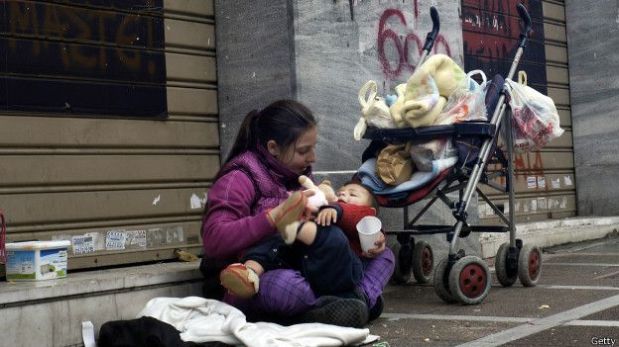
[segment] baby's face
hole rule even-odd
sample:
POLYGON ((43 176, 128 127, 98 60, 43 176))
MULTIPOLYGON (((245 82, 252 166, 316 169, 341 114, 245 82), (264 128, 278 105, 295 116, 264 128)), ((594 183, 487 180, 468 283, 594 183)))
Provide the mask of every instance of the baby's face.
POLYGON ((371 206, 372 202, 371 195, 367 190, 360 186, 356 184, 350 184, 343 186, 337 191, 336 195, 339 201, 351 204, 358 205, 367 206, 371 206))

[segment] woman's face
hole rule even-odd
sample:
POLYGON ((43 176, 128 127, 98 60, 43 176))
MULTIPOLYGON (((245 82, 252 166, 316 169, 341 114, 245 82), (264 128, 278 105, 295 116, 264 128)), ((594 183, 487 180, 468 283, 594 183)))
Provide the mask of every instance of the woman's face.
POLYGON ((280 149, 278 147, 277 155, 274 156, 289 169, 296 173, 301 174, 310 166, 315 162, 315 148, 317 141, 317 127, 314 126, 302 133, 298 139, 286 148, 280 149))

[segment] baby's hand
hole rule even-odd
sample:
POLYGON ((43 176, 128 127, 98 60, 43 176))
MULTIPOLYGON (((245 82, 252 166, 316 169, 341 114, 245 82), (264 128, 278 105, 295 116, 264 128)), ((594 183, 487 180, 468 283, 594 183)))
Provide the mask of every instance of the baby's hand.
POLYGON ((319 225, 324 226, 328 226, 332 224, 330 223, 336 223, 337 221, 337 211, 333 208, 323 208, 318 214, 315 219, 315 222, 319 225))
POLYGON ((369 249, 367 253, 363 253, 364 256, 369 258, 373 258, 377 256, 384 251, 386 246, 386 242, 385 235, 381 232, 378 238, 374 244, 377 247, 370 249, 369 249))

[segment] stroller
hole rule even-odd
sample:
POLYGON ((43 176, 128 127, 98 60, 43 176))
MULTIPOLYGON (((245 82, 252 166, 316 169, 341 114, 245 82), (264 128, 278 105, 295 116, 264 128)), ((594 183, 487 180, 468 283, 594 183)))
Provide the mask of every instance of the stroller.
MULTIPOLYGON (((411 270, 418 283, 427 283, 432 278, 434 288, 438 296, 447 303, 477 304, 482 302, 488 294, 492 282, 489 267, 480 257, 465 254, 464 250, 458 248, 458 239, 466 237, 472 232, 510 232, 509 242, 502 244, 498 250, 495 260, 496 274, 501 285, 509 287, 519 279, 524 286, 534 286, 540 277, 542 253, 538 247, 524 244, 516 236, 514 199, 513 137, 511 131, 504 131, 505 150, 500 149, 497 143, 502 125, 511 130, 512 118, 508 103, 508 87, 501 75, 496 75, 486 86, 485 105, 489 121, 470 121, 446 125, 389 129, 368 126, 362 138, 373 140, 363 154, 363 161, 376 156, 377 151, 389 144, 399 144, 410 141, 421 142, 437 139, 453 139, 458 151, 458 161, 456 165, 442 171, 433 179, 421 187, 396 196, 377 195, 378 204, 385 207, 404 207, 404 230, 395 230, 399 246, 395 280, 402 282, 409 280, 411 270), (475 191, 492 208, 505 225, 470 225, 467 221, 467 209, 475 191), (437 200, 442 200, 451 210, 456 223, 452 225, 417 225, 419 220, 437 200), (435 266, 433 252, 428 243, 414 240, 413 235, 445 233, 450 246, 447 258, 442 260, 435 266), (477 186, 481 183, 508 195, 509 205, 508 216, 477 186), (410 222, 407 206, 428 197, 428 202, 410 222), (454 202, 447 194, 458 191, 458 199, 454 202), (495 178, 504 178, 504 186, 495 182, 495 178), (488 170, 489 163, 500 170, 488 170)), ((516 53, 506 78, 511 79, 514 75, 526 45, 531 28, 531 19, 523 4, 518 4, 517 9, 523 24, 516 53)), ((437 10, 433 6, 430 11, 434 28, 427 36, 420 62, 424 61, 432 47, 440 26, 437 10)))

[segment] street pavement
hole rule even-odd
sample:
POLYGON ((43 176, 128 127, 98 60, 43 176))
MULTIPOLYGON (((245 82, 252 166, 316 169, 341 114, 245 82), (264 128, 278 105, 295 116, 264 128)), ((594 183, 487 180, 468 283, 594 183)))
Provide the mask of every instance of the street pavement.
POLYGON ((525 288, 518 281, 511 287, 504 288, 498 282, 494 274, 493 259, 487 259, 493 276, 493 284, 486 299, 479 305, 446 304, 437 296, 431 284, 388 285, 385 292, 385 309, 383 315, 369 326, 370 333, 381 336, 381 340, 368 346, 557 346, 619 346, 619 238, 615 236, 588 242, 555 247, 543 250, 543 264, 541 277, 536 287, 525 288))

